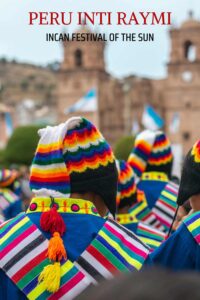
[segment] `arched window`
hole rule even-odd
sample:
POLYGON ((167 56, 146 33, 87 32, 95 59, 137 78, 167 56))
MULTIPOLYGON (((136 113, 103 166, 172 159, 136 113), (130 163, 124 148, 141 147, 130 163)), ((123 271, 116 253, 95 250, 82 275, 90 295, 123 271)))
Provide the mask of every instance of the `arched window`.
POLYGON ((75 52, 75 66, 77 67, 81 67, 82 65, 82 51, 79 49, 78 48, 75 52))
POLYGON ((196 59, 196 48, 194 44, 190 41, 186 41, 184 45, 184 54, 186 59, 190 62, 194 62, 196 59))

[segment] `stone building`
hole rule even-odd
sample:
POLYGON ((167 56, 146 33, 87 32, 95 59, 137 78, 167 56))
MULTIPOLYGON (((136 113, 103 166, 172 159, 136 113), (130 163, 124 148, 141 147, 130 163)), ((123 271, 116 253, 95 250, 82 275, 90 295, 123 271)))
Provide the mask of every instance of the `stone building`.
MULTIPOLYGON (((181 144, 185 153, 196 139, 200 137, 199 131, 200 119, 200 22, 191 17, 178 28, 173 28, 170 30, 171 44, 171 51, 167 67, 168 71, 167 78, 160 80, 154 80, 147 78, 141 78, 134 76, 130 76, 120 80, 114 78, 106 72, 104 58, 105 43, 101 42, 66 42, 64 45, 64 58, 58 73, 58 97, 59 119, 63 120, 67 117, 64 113, 66 108, 73 104, 93 87, 97 89, 98 107, 98 111, 87 113, 81 113, 95 122, 113 145, 120 136, 130 133, 134 118, 140 122, 145 103, 151 104, 163 117, 165 121, 165 130, 173 143, 181 144), (180 124, 177 131, 169 130, 175 116, 180 124)), ((82 29, 83 32, 88 32, 88 29, 82 29)))
MULTIPOLYGON (((200 22, 191 17, 178 28, 170 29, 171 49, 167 66, 167 75, 165 79, 159 80, 153 80, 149 78, 142 78, 135 76, 130 76, 120 80, 112 77, 106 70, 104 55, 106 44, 102 42, 80 42, 70 41, 63 44, 63 60, 58 70, 54 71, 29 65, 5 63, 0 62, 0 81, 1 85, 0 92, 0 101, 11 105, 17 126, 20 118, 16 109, 17 105, 25 99, 31 99, 35 101, 36 115, 44 106, 48 106, 47 115, 56 116, 56 122, 63 121, 74 114, 66 114, 66 110, 80 99, 92 88, 96 89, 99 110, 87 112, 75 112, 92 120, 101 130, 112 145, 122 136, 130 134, 134 119, 141 123, 141 118, 145 104, 151 104, 163 117, 165 121, 165 130, 173 143, 182 145, 184 154, 200 136, 199 132, 200 122, 200 22), (180 124, 178 130, 169 130, 175 115, 180 124)), ((4 115, 0 108, 0 124, 3 129, 4 115)), ((88 29, 84 27, 80 32, 87 33, 88 29)), ((0 139, 4 141, 1 132, 0 139)))
MULTIPOLYGON (((90 89, 94 88, 97 94, 98 108, 95 112, 76 112, 75 115, 80 114, 88 118, 96 124, 104 133, 107 138, 112 142, 116 141, 117 138, 124 133, 124 126, 122 110, 123 104, 123 92, 121 83, 106 72, 104 57, 105 43, 101 41, 97 42, 77 42, 71 41, 63 44, 64 50, 64 58, 58 73, 58 115, 60 121, 66 120, 66 117, 72 116, 75 114, 70 114, 66 115, 65 111, 87 93, 90 89)), ((87 28, 82 28, 80 33, 87 33, 89 32, 87 28)))

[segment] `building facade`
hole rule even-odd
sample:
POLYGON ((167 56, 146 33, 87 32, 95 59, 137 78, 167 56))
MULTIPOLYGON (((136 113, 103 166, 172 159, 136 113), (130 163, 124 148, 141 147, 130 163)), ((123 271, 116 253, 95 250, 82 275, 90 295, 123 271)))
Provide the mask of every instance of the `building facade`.
MULTIPOLYGON (((137 120, 142 130, 141 119, 145 104, 151 104, 161 115, 165 121, 165 130, 173 143, 182 145, 185 154, 194 142, 200 138, 199 130, 200 124, 200 22, 191 17, 178 28, 170 29, 171 48, 167 68, 168 72, 166 78, 161 80, 153 80, 149 78, 142 78, 135 76, 130 76, 120 80, 112 77, 106 70, 104 54, 106 46, 104 42, 80 42, 70 41, 63 44, 63 60, 57 71, 20 64, 11 64, 0 61, 0 101, 7 105, 10 105, 15 125, 19 125, 22 119, 29 119, 29 116, 36 116, 39 120, 52 115, 51 124, 56 116, 56 122, 63 121, 75 114, 83 115, 95 123, 113 146, 121 136, 131 134, 133 122, 137 120), (67 109, 87 93, 91 89, 96 89, 98 107, 96 111, 85 112, 67 113, 67 109), (22 113, 21 104, 26 118, 21 116, 16 108, 20 107, 22 113), (30 99, 35 102, 33 115, 30 105, 30 99), (174 122, 176 126, 172 126, 174 122)), ((0 124, 2 129, 4 125, 4 113, 5 107, 0 107, 0 124)), ((6 144, 5 130, 0 136, 0 145, 6 144)), ((89 32, 87 28, 83 27, 80 32, 89 32)))
MULTIPOLYGON (((96 123, 111 143, 113 145, 120 136, 130 134, 132 126, 134 120, 141 123, 142 112, 145 104, 152 104, 165 120, 165 130, 173 143, 177 143, 183 145, 183 152, 186 153, 194 141, 200 137, 199 131, 200 119, 200 23, 191 17, 178 28, 174 28, 170 29, 171 47, 169 61, 167 66, 168 74, 166 78, 161 80, 154 80, 147 78, 141 78, 134 76, 130 76, 120 80, 114 78, 106 72, 105 67, 104 56, 105 44, 102 42, 68 42, 63 45, 64 49, 64 57, 63 62, 59 71, 58 90, 58 98, 59 120, 63 120, 67 117, 64 113, 66 108, 73 104, 93 87, 97 89, 98 107, 98 111, 88 113, 82 112, 81 114, 86 116, 96 123)), ((87 28, 82 30, 87 32, 87 28)))

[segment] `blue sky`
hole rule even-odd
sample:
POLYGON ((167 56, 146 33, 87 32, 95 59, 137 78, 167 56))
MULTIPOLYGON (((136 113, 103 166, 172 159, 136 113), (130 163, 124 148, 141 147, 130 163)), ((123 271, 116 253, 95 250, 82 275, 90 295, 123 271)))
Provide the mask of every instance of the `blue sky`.
MULTIPOLYGON (((187 17, 189 10, 193 10, 195 18, 200 19, 199 0, 103 0, 20 0, 0 0, 0 57, 4 56, 10 59, 17 59, 18 61, 44 65, 49 62, 62 59, 62 49, 60 43, 49 43, 45 42, 45 32, 62 32, 63 26, 28 26, 28 11, 71 11, 75 12, 80 11, 125 11, 129 13, 133 11, 158 11, 172 11, 174 24, 178 27, 187 17)), ((139 26, 136 28, 133 26, 114 26, 101 26, 98 31, 107 33, 112 32, 140 32, 142 31, 155 33, 155 39, 154 43, 146 43, 116 42, 108 44, 105 55, 107 70, 117 77, 127 76, 131 74, 150 77, 160 78, 166 75, 166 66, 169 56, 170 46, 168 34, 169 27, 163 26, 149 26, 144 28, 139 26)), ((76 25, 74 24, 66 29, 70 32, 76 30, 76 25)))

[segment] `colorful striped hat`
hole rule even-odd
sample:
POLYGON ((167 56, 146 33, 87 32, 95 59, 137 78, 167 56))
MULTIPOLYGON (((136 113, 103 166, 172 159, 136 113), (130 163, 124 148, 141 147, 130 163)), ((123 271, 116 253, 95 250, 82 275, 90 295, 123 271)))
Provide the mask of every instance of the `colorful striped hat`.
POLYGON ((13 183, 16 179, 18 174, 18 172, 14 170, 5 169, 1 169, 3 170, 0 170, 0 186, 1 188, 6 187, 7 187, 13 183))
POLYGON ((156 171, 165 173, 170 176, 171 172, 173 158, 171 148, 170 141, 163 132, 157 131, 145 130, 139 134, 136 138, 134 147, 130 155, 129 154, 128 162, 131 166, 138 177, 140 178, 143 172, 156 171))
POLYGON ((181 178, 180 184, 177 201, 178 205, 183 205, 191 196, 195 195, 200 194, 200 145, 200 141, 199 139, 190 150, 186 156, 184 161, 181 178))
POLYGON ((115 215, 116 205, 117 179, 117 170, 114 156, 111 148, 99 131, 91 122, 84 118, 78 117, 73 117, 66 122, 54 127, 49 126, 43 129, 39 130, 40 139, 32 165, 31 169, 30 184, 31 188, 36 195, 46 195, 54 197, 65 197, 74 192, 80 193, 93 192, 101 196, 111 213, 115 215))
POLYGON ((117 200, 116 200, 118 209, 119 208, 121 208, 125 206, 131 206, 135 203, 137 202, 136 187, 135 179, 133 170, 132 169, 127 162, 126 162, 122 160, 117 160, 118 178, 118 185, 117 200))

